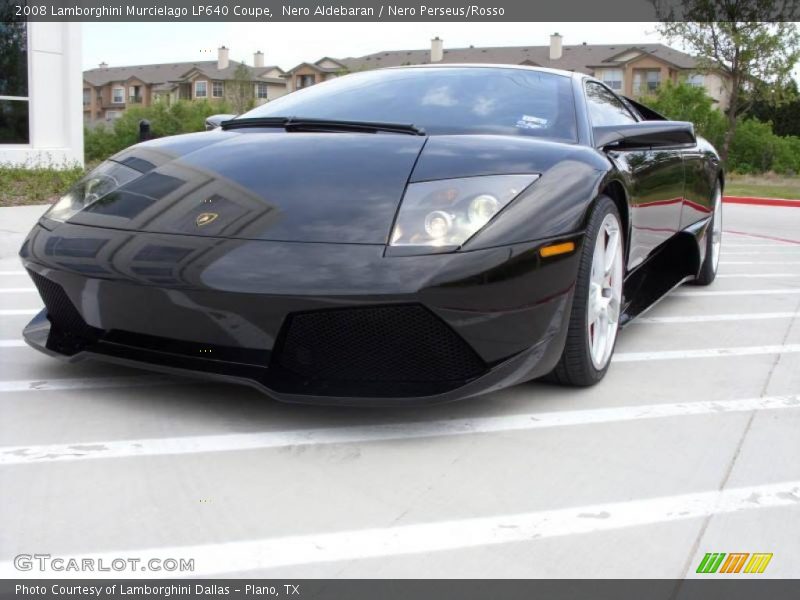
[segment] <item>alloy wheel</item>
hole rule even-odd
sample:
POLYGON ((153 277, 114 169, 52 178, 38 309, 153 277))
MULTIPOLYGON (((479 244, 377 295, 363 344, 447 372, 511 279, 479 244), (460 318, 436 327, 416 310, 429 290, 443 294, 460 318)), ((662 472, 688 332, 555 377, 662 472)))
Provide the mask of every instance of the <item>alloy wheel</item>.
POLYGON ((594 367, 599 370, 604 369, 612 354, 617 333, 622 296, 622 281, 623 265, 622 238, 619 220, 614 214, 607 214, 601 225, 594 248, 589 288, 589 297, 587 305, 587 323, 590 354, 594 367))

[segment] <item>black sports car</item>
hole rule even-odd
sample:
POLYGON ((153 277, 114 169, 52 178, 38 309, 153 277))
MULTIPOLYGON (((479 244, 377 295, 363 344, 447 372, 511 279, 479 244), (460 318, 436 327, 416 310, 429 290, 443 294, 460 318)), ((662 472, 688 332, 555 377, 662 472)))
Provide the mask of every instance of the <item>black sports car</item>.
POLYGON ((88 358, 247 383, 285 401, 344 403, 401 403, 460 399, 543 376, 582 387, 599 381, 608 369, 619 328, 681 282, 711 283, 715 276, 720 250, 723 174, 717 152, 685 122, 673 122, 582 74, 516 66, 436 65, 356 73, 286 95, 207 132, 153 140, 125 150, 95 169, 49 210, 30 233, 19 253, 47 306, 23 331, 28 343, 46 353, 72 360, 88 358))

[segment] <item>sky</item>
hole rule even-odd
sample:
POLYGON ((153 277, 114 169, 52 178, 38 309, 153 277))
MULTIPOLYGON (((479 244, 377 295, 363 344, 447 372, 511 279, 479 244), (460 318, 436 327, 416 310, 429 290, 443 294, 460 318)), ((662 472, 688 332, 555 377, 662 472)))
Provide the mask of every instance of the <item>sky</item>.
POLYGON ((83 23, 83 69, 93 68, 103 61, 111 66, 215 60, 218 46, 225 45, 230 49, 230 58, 252 64, 254 51, 261 50, 265 55, 265 64, 289 69, 302 62, 315 61, 324 56, 339 58, 363 55, 385 50, 421 49, 430 47, 430 39, 438 35, 443 39, 445 47, 548 45, 550 34, 557 32, 563 35, 563 44, 598 43, 630 44, 665 41, 656 33, 656 23, 433 23, 313 23, 168 23, 90 23, 83 23))

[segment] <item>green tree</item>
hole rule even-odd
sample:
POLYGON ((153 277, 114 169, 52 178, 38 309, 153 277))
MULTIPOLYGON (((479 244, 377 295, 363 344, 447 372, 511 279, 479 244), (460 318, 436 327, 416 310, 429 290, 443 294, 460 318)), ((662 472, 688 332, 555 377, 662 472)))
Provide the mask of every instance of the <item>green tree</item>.
POLYGON ((800 34, 795 24, 787 20, 798 13, 800 0, 683 0, 681 14, 676 15, 674 0, 652 0, 661 23, 658 31, 671 41, 678 41, 698 58, 700 70, 705 72, 720 71, 729 77, 729 106, 727 112, 728 124, 720 150, 722 161, 727 160, 738 123, 747 114, 756 100, 779 104, 786 100, 784 90, 800 57, 800 34))
POLYGON ((754 117, 761 121, 768 121, 772 122, 775 134, 783 136, 800 136, 800 96, 798 96, 798 91, 797 82, 791 80, 785 93, 786 97, 794 97, 791 101, 785 103, 777 106, 762 100, 756 100, 753 105, 751 113, 754 117))
POLYGON ((660 86, 655 93, 644 100, 647 105, 672 120, 690 121, 694 124, 697 132, 719 148, 723 141, 726 124, 724 115, 714 107, 714 102, 703 87, 691 86, 683 82, 677 84, 667 81, 664 85, 660 86))
POLYGON ((251 109, 254 105, 254 85, 252 72, 248 66, 240 62, 234 72, 233 79, 228 82, 226 86, 228 92, 227 96, 234 113, 241 114, 251 109))

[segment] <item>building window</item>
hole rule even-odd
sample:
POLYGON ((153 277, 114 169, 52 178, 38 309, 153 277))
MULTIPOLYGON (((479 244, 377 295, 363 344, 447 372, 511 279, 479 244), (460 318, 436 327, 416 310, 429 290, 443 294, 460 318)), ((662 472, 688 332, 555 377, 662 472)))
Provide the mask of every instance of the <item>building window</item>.
POLYGON ((29 130, 28 64, 27 23, 0 22, 0 92, 0 144, 26 144, 30 143, 29 130))
POLYGON ((207 81, 195 81, 195 92, 194 94, 195 98, 207 98, 207 81))
POLYGON ((213 81, 212 84, 212 97, 217 98, 222 98, 224 93, 223 82, 219 81, 213 81))
POLYGON ((599 79, 605 83, 610 88, 614 90, 622 90, 623 84, 623 71, 620 69, 604 69, 601 73, 599 79))
POLYGON ((122 115, 122 111, 109 110, 107 111, 106 112, 106 119, 110 121, 112 121, 118 118, 122 115))
POLYGON ((124 97, 125 89, 122 87, 114 87, 112 90, 112 103, 116 104, 120 104, 124 103, 124 97))
POLYGON ((91 90, 87 88, 83 88, 83 104, 84 106, 88 106, 91 102, 91 90))
POLYGON ((268 99, 268 87, 266 83, 262 82, 258 82, 255 86, 255 92, 256 98, 263 99, 268 99))
POLYGON ((655 92, 660 85, 661 75, 661 71, 658 69, 650 69, 646 70, 640 69, 638 70, 634 70, 633 85, 633 94, 650 94, 655 92))
POLYGON ((305 75, 298 75, 297 80, 297 87, 298 89, 310 86, 315 84, 315 75, 311 74, 307 74, 305 75))
POLYGON ((692 74, 687 77, 686 82, 689 86, 696 87, 704 87, 705 83, 703 74, 692 74))

